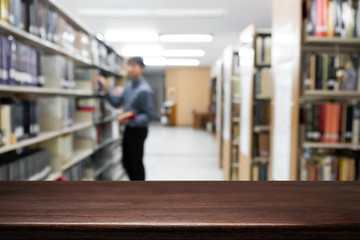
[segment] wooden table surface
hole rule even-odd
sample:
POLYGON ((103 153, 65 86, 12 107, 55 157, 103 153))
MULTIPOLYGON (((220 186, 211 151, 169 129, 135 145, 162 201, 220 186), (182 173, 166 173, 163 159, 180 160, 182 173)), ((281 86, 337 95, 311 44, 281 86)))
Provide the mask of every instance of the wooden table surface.
POLYGON ((356 182, 0 182, 0 239, 201 239, 360 239, 360 184, 356 182))

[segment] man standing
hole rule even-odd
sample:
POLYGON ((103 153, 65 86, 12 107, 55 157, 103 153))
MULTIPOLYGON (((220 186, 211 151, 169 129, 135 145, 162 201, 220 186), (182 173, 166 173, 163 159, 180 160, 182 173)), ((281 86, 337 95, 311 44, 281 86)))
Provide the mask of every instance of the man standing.
POLYGON ((148 126, 154 115, 154 96, 151 88, 142 76, 145 66, 142 57, 133 57, 128 60, 127 67, 127 73, 131 80, 125 87, 121 96, 113 96, 109 94, 108 86, 104 77, 98 79, 106 93, 105 97, 113 107, 118 108, 124 105, 124 113, 118 116, 118 121, 122 124, 126 125, 122 143, 123 153, 123 165, 131 181, 132 180, 145 180, 145 171, 143 161, 144 144, 148 131, 148 126))

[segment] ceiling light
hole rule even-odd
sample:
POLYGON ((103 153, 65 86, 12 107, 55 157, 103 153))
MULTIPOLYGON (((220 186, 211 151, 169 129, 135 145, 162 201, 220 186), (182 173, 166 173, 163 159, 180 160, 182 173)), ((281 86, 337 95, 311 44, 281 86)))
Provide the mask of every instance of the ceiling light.
POLYGON ((162 57, 146 57, 148 58, 144 58, 144 64, 147 66, 165 66, 166 64, 166 59, 162 57))
POLYGON ((110 42, 158 42, 159 40, 159 36, 156 32, 146 31, 126 31, 110 30, 105 33, 105 39, 110 42))
POLYGON ((164 52, 163 48, 159 46, 139 46, 133 45, 135 46, 127 46, 123 47, 121 51, 120 50, 121 55, 122 55, 126 57, 138 56, 145 57, 159 57, 163 56, 163 52, 164 52))
POLYGON ((171 66, 196 66, 200 65, 200 61, 197 59, 167 59, 166 64, 166 65, 171 66))
POLYGON ((82 8, 77 11, 78 14, 82 16, 99 17, 103 17, 110 18, 108 17, 131 18, 190 18, 225 18, 228 14, 228 10, 221 8, 205 8, 201 9, 197 8, 169 9, 154 9, 122 8, 82 8))
POLYGON ((170 49, 164 51, 164 56, 169 57, 202 57, 205 55, 205 51, 201 49, 188 49, 190 50, 183 49, 185 50, 177 49, 170 49))
POLYGON ((160 41, 163 42, 212 42, 213 40, 213 36, 209 34, 164 34, 160 36, 160 41))

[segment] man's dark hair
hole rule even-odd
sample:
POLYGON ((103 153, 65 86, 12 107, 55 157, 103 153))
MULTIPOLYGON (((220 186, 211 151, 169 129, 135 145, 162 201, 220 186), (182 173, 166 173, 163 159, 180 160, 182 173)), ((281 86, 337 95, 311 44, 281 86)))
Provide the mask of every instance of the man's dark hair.
POLYGON ((132 57, 128 59, 128 64, 131 62, 135 63, 141 67, 145 67, 145 65, 142 58, 140 57, 132 57))

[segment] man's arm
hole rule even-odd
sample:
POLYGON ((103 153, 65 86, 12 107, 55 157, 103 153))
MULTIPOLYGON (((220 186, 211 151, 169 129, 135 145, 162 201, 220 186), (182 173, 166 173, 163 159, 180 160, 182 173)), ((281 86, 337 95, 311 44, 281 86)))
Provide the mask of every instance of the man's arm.
POLYGON ((124 91, 121 95, 117 96, 116 94, 116 96, 112 95, 108 92, 106 92, 105 97, 108 101, 114 108, 119 108, 122 104, 123 106, 124 99, 125 89, 124 91))
POLYGON ((98 82, 102 85, 103 89, 106 92, 105 97, 111 105, 115 108, 117 108, 123 105, 126 90, 126 86, 123 92, 120 96, 113 96, 109 93, 109 89, 105 78, 103 76, 99 76, 98 78, 98 82))
POLYGON ((132 126, 147 126, 154 117, 155 106, 154 105, 154 96, 152 92, 142 92, 139 96, 141 104, 143 107, 143 111, 140 113, 136 113, 136 117, 133 119, 131 119, 129 125, 132 126))

